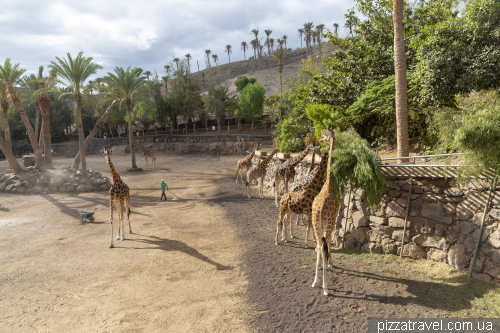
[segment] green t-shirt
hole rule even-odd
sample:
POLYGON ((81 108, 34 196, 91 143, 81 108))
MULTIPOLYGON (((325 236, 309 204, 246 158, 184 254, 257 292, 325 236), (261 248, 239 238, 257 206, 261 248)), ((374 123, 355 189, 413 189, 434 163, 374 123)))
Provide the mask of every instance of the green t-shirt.
POLYGON ((164 182, 162 182, 161 185, 162 191, 165 191, 167 184, 164 182))

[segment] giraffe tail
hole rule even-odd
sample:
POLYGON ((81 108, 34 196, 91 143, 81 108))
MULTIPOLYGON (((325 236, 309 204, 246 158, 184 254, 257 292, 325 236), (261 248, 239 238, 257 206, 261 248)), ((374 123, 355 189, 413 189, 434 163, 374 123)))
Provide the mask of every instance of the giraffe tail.
POLYGON ((127 207, 127 216, 129 217, 131 213, 130 207, 127 207))
POLYGON ((327 244, 325 236, 322 236, 322 241, 323 249, 325 257, 329 256, 328 255, 328 244, 327 244))
POLYGON ((249 184, 248 181, 246 181, 245 186, 245 188, 248 188, 249 184))

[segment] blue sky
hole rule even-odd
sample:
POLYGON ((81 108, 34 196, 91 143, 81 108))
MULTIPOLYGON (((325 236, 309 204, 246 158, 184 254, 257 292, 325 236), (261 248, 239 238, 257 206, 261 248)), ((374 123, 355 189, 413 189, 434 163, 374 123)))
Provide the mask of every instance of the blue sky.
MULTIPOLYGON (((114 0, 58 1, 19 0, 2 3, 0 15, 0 63, 8 57, 34 74, 40 65, 48 65, 56 56, 63 57, 69 52, 75 55, 81 50, 105 68, 96 75, 103 76, 117 66, 139 67, 163 75, 163 66, 176 57, 181 58, 189 52, 192 57, 193 71, 197 71, 196 60, 200 62, 200 69, 204 68, 204 50, 209 49, 218 56, 221 64, 229 62, 224 46, 232 44, 231 62, 243 59, 243 51, 239 48, 242 41, 249 43, 252 37, 250 31, 255 28, 261 29, 259 36, 265 36, 264 29, 274 30, 271 36, 275 39, 288 35, 287 45, 292 48, 301 47, 297 31, 305 22, 322 23, 331 30, 334 22, 343 25, 346 11, 354 6, 354 0, 314 1, 293 0, 287 1, 241 1, 237 0, 213 1, 192 0, 188 1, 142 1, 114 0)), ((254 53, 248 49, 247 56, 254 53)))

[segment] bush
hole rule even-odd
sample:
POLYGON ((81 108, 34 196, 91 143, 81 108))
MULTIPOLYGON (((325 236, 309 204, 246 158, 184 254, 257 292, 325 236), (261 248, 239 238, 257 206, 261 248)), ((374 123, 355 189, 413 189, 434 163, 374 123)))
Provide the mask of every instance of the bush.
POLYGON ((280 152, 286 153, 287 152, 297 152, 302 151, 305 147, 305 143, 303 138, 307 132, 306 126, 299 124, 295 118, 287 118, 278 124, 276 130, 273 134, 279 137, 280 143, 280 152))

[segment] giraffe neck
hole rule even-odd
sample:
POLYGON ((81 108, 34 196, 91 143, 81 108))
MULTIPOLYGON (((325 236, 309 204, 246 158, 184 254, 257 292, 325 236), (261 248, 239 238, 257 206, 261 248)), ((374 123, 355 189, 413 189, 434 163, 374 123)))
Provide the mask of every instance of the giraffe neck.
POLYGON ((262 162, 262 166, 265 167, 267 167, 268 164, 277 151, 278 150, 273 150, 273 152, 262 162))
POLYGON ((327 174, 327 178, 326 181, 328 185, 330 182, 330 173, 331 161, 331 157, 334 145, 334 139, 331 140, 330 148, 328 156, 327 174))
POLYGON ((292 160, 289 165, 292 167, 296 167, 300 161, 302 161, 305 157, 309 151, 310 149, 308 146, 305 150, 293 159, 292 160))
POLYGON ((247 158, 250 160, 254 157, 255 153, 258 148, 259 147, 256 147, 247 158))
POLYGON ((314 168, 315 156, 316 152, 315 154, 316 150, 314 148, 313 150, 312 158, 311 163, 311 165, 308 173, 311 173, 314 168))
POLYGON ((117 184, 121 182, 121 179, 118 173, 114 167, 113 163, 109 160, 108 159, 108 164, 110 168, 112 174, 113 180, 113 184, 117 184))
POLYGON ((141 145, 137 140, 136 142, 143 152, 146 152, 146 148, 141 145))

